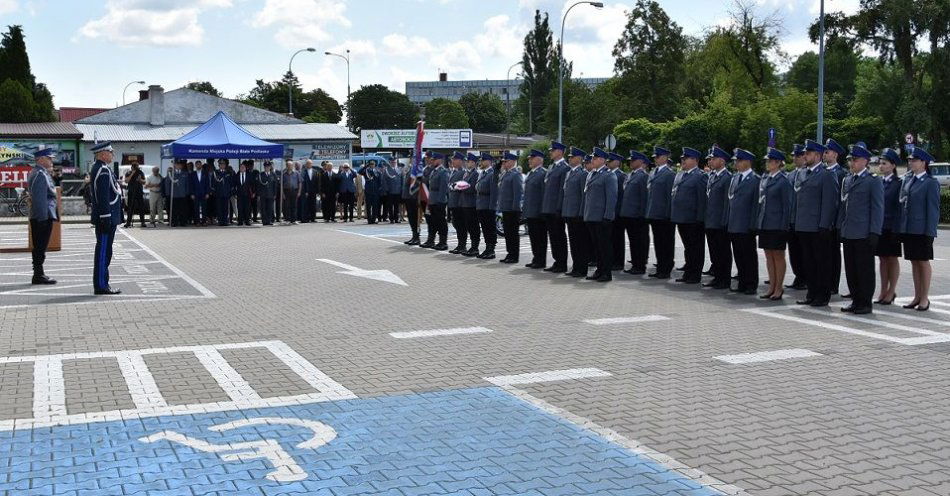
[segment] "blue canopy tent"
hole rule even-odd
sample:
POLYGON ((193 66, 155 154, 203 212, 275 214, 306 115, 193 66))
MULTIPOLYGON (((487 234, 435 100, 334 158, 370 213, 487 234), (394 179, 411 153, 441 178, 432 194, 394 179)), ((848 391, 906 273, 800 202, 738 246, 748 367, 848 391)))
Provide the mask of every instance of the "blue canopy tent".
MULTIPOLYGON (((232 120, 226 113, 219 111, 210 120, 173 142, 161 147, 161 158, 192 159, 224 158, 231 159, 278 159, 283 157, 284 145, 267 142, 253 135, 232 120)), ((170 184, 174 192, 174 180, 170 184)), ((172 211, 170 206, 169 215, 172 211)))

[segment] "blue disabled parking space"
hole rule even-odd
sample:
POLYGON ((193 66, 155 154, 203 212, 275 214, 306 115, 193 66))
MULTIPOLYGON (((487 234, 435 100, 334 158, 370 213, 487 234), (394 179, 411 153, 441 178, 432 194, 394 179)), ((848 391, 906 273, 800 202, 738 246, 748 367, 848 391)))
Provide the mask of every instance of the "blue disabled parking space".
POLYGON ((556 416, 551 415, 496 388, 473 389, 317 403, 261 409, 156 417, 0 432, 0 495, 265 495, 288 494, 329 495, 568 495, 712 495, 721 494, 556 416))

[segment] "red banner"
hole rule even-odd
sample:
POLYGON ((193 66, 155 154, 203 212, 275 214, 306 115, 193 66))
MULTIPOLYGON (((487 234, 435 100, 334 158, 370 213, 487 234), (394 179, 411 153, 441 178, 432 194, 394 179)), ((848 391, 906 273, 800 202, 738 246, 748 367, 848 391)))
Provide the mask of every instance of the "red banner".
POLYGON ((29 166, 14 166, 12 167, 0 167, 0 188, 12 188, 24 186, 26 185, 28 175, 32 168, 29 166))

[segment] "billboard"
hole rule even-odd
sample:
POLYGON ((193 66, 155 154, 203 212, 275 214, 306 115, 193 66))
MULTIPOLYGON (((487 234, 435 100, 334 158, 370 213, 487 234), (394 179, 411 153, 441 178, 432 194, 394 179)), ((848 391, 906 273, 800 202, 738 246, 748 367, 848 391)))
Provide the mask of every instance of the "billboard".
POLYGON ((54 166, 67 168, 76 166, 76 147, 75 142, 69 141, 0 141, 0 166, 30 165, 33 161, 33 154, 40 149, 52 148, 58 151, 53 157, 54 166))
MULTIPOLYGON (((361 147, 365 149, 370 148, 404 148, 409 149, 414 148, 416 129, 389 129, 387 130, 361 130, 361 147)), ((458 148, 467 149, 473 147, 473 133, 471 129, 426 129, 422 148, 439 149, 449 149, 458 148)))

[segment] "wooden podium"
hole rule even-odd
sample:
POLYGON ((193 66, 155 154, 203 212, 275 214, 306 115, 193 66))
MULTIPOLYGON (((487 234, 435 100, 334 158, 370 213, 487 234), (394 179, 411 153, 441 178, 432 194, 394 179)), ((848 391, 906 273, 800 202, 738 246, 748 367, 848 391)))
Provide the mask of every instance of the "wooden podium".
MULTIPOLYGON (((62 191, 61 187, 56 187, 57 203, 57 216, 60 220, 53 223, 52 230, 49 243, 47 248, 47 252, 61 251, 62 247, 62 191)), ((33 244, 32 233, 27 219, 28 243, 27 247, 22 247, 0 248, 0 253, 15 253, 32 252, 33 248, 33 244)))

